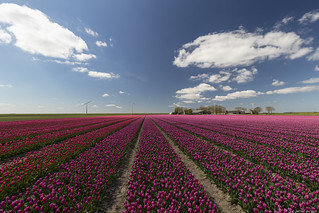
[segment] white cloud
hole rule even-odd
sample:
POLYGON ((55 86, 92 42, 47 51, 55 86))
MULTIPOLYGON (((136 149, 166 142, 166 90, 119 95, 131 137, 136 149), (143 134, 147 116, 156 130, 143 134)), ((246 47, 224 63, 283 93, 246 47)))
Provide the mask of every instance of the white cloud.
POLYGON ((3 43, 7 43, 7 44, 11 42, 12 40, 11 35, 2 29, 1 28, 0 26, 0 44, 3 43))
POLYGON ((93 105, 92 108, 98 108, 98 105, 93 105))
POLYGON ((96 78, 105 79, 109 79, 118 78, 121 77, 117 74, 111 73, 113 72, 107 73, 103 72, 89 71, 88 74, 88 76, 96 78))
POLYGON ((307 13, 302 16, 298 21, 302 24, 312 23, 318 20, 319 18, 319 12, 318 10, 314 10, 312 11, 307 13))
POLYGON ((275 86, 280 86, 285 85, 285 82, 284 81, 280 81, 275 79, 273 79, 272 85, 275 86))
POLYGON ((0 84, 0 88, 11 88, 14 87, 10 84, 0 84))
POLYGON ((237 73, 237 76, 232 79, 232 81, 236 81, 238 83, 246 83, 252 81, 253 81, 254 77, 254 75, 258 73, 258 70, 257 69, 253 67, 251 71, 246 69, 247 68, 239 69, 240 70, 235 69, 234 72, 237 73))
POLYGON ((208 82, 218 84, 216 83, 220 83, 226 81, 230 78, 231 74, 229 72, 223 71, 218 72, 221 74, 216 74, 212 75, 208 78, 208 82))
POLYGON ((73 58, 79 61, 87 61, 93 58, 96 58, 96 55, 92 54, 88 54, 82 53, 81 54, 77 54, 73 55, 73 58))
POLYGON ((310 61, 314 61, 319 60, 319 47, 318 47, 315 52, 308 56, 307 59, 310 61))
POLYGON ((79 72, 83 72, 81 73, 85 72, 88 72, 88 69, 84 67, 76 67, 71 69, 73 70, 71 71, 79 72))
POLYGON ((109 43, 112 48, 114 45, 115 40, 111 37, 109 39, 109 43))
POLYGON ((287 17, 283 18, 280 22, 276 22, 278 23, 273 27, 277 30, 278 30, 283 26, 294 20, 294 17, 287 17))
POLYGON ((48 61, 60 64, 75 65, 87 65, 87 63, 80 62, 76 61, 71 61, 67 60, 63 61, 59 60, 50 60, 48 61))
POLYGON ((274 94, 286 94, 297 93, 306 92, 319 91, 319 87, 318 85, 314 85, 314 86, 295 87, 290 87, 282 89, 272 91, 268 91, 265 93, 269 95, 274 94))
POLYGON ((191 75, 190 80, 202 80, 210 78, 209 77, 209 75, 207 74, 199 74, 195 76, 192 76, 191 75))
POLYGON ((97 37, 98 35, 98 33, 93 31, 93 30, 89 28, 85 28, 86 33, 94 37, 97 37))
POLYGON ((247 98, 258 97, 256 96, 260 95, 264 93, 253 91, 255 90, 248 90, 244 91, 239 91, 227 94, 226 96, 214 96, 216 97, 212 100, 219 101, 221 101, 232 100, 240 98, 247 98))
POLYGON ((294 19, 294 17, 286 17, 282 19, 282 23, 286 24, 294 19))
POLYGON ((319 78, 310 78, 310 79, 302 81, 301 83, 308 84, 319 83, 319 78))
POLYGON ((0 4, 0 22, 6 26, 6 30, 15 36, 16 40, 15 45, 23 50, 32 54, 38 54, 47 57, 66 59, 72 58, 74 52, 81 53, 85 50, 88 50, 87 43, 79 37, 69 30, 56 23, 50 21, 47 15, 38 10, 29 8, 30 7, 9 3, 0 4))
POLYGON ((180 49, 177 58, 176 56, 173 64, 179 67, 186 67, 190 65, 194 65, 201 68, 220 67, 247 66, 257 62, 274 59, 279 57, 283 57, 291 59, 295 59, 303 56, 312 51, 312 47, 305 47, 303 46, 309 42, 300 38, 295 32, 288 32, 272 31, 263 35, 257 32, 249 33, 242 29, 240 29, 235 31, 209 34, 204 36, 200 36, 192 42, 186 44, 180 49))
POLYGON ((195 76, 191 76, 190 79, 191 80, 201 80, 205 82, 215 83, 216 84, 229 80, 231 73, 229 72, 224 71, 220 71, 219 74, 211 74, 213 75, 205 74, 199 74, 195 76))
POLYGON ((99 47, 107 47, 107 43, 102 41, 96 41, 96 45, 99 47))
POLYGON ((224 91, 231 91, 233 89, 229 86, 221 86, 221 89, 224 91))
POLYGON ((188 88, 185 88, 177 91, 175 92, 179 95, 174 96, 179 99, 184 99, 198 101, 208 100, 209 99, 204 97, 203 98, 202 93, 209 91, 216 91, 217 89, 210 85, 205 83, 202 83, 197 86, 188 88))
POLYGON ((120 94, 126 94, 126 92, 120 90, 119 93, 120 94))
POLYGON ((120 109, 122 109, 122 107, 114 104, 108 104, 104 106, 109 107, 114 107, 120 109))
POLYGON ((317 65, 316 65, 314 70, 317 71, 319 71, 319 66, 317 65))
POLYGON ((108 97, 110 95, 106 93, 101 96, 103 97, 108 97))

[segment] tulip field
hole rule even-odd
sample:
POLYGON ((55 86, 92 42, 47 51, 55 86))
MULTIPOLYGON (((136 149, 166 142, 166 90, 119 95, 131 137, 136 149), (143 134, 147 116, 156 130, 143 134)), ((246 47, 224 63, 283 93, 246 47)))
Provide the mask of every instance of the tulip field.
POLYGON ((130 175, 126 181, 127 190, 123 194, 125 201, 120 203, 123 212, 225 212, 223 204, 216 199, 218 195, 210 193, 187 165, 184 160, 195 163, 197 169, 203 172, 211 183, 219 188, 225 196, 229 196, 228 205, 237 205, 245 212, 319 212, 319 118, 314 116, 225 115, 121 115, 114 116, 0 122, 0 212, 103 212, 101 205, 111 198, 108 192, 117 181, 131 153, 137 153, 133 159, 130 175), (186 156, 183 161, 181 155, 186 156))

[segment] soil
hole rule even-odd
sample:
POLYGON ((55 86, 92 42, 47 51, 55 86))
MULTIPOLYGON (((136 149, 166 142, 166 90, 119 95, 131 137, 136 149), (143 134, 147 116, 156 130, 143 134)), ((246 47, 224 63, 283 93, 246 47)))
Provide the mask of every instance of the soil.
POLYGON ((122 212, 125 210, 124 205, 124 201, 125 201, 127 197, 128 183, 132 169, 132 168, 136 155, 139 145, 140 138, 144 124, 143 124, 140 130, 138 137, 136 141, 132 146, 131 150, 127 154, 121 164, 119 168, 117 176, 119 177, 111 184, 111 185, 107 190, 106 198, 101 205, 101 206, 98 212, 101 213, 117 213, 122 212))

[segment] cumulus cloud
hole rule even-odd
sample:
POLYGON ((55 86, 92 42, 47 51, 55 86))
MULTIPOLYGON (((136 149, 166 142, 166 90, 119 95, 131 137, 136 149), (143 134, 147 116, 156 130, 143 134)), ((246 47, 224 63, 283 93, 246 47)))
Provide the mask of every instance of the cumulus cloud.
POLYGON ((319 78, 310 78, 310 79, 302 81, 301 83, 308 84, 310 84, 319 83, 319 78))
POLYGON ((203 98, 202 93, 209 91, 216 91, 217 89, 210 85, 205 83, 202 83, 194 87, 186 88, 176 91, 176 95, 177 94, 175 97, 179 99, 195 100, 198 101, 208 100, 209 99, 204 97, 203 98))
POLYGON ((125 92, 120 90, 119 93, 120 95, 125 94, 127 93, 125 92))
POLYGON ((315 10, 311 11, 305 14, 298 20, 299 22, 299 23, 303 24, 312 23, 318 20, 319 18, 319 12, 318 10, 315 10))
POLYGON ((96 41, 96 45, 99 47, 107 47, 107 43, 102 41, 96 41))
POLYGON ((260 95, 264 93, 253 91, 255 90, 247 90, 243 91, 239 91, 227 94, 226 96, 218 96, 217 94, 213 100, 217 101, 221 101, 232 100, 240 98, 247 98, 258 97, 256 96, 260 95))
POLYGON ((118 78, 121 77, 117 74, 112 73, 114 72, 107 73, 103 72, 89 71, 88 74, 88 76, 96 78, 105 79, 109 79, 118 78))
POLYGON ((93 30, 89 28, 85 28, 86 33, 94 37, 97 37, 98 35, 98 33, 93 31, 93 30))
POLYGON ((122 107, 114 104, 108 104, 104 106, 109 107, 114 107, 120 109, 122 109, 122 107))
POLYGON ((82 53, 80 54, 76 54, 72 57, 75 59, 79 61, 87 61, 93 58, 96 58, 96 55, 92 54, 88 54, 82 53))
POLYGON ((272 85, 275 86, 280 86, 285 85, 285 82, 284 81, 280 81, 275 79, 273 79, 272 85))
POLYGON ((81 73, 85 72, 88 72, 88 69, 84 67, 76 67, 71 69, 73 70, 71 71, 79 72, 83 72, 81 73))
POLYGON ((0 84, 0 88, 11 88, 14 87, 10 84, 0 84))
POLYGON ((288 94, 297 93, 306 92, 319 91, 319 87, 318 85, 314 85, 314 86, 295 87, 290 87, 282 89, 272 91, 268 91, 265 93, 269 95, 276 94, 288 94))
POLYGON ((312 51, 312 47, 306 47, 303 45, 308 44, 309 40, 303 40, 300 36, 293 32, 288 32, 272 31, 263 35, 258 32, 251 33, 247 32, 243 29, 240 29, 235 31, 209 34, 204 36, 200 36, 192 42, 183 45, 173 63, 175 65, 179 67, 186 67, 190 65, 194 65, 201 68, 220 67, 247 66, 257 62, 283 57, 290 59, 295 59, 304 56, 312 51))
POLYGON ((101 96, 103 97, 108 97, 110 95, 106 93, 101 96))
POLYGON ((31 54, 38 54, 46 57, 50 57, 62 59, 71 59, 75 53, 81 53, 88 50, 87 43, 68 29, 65 28, 57 23, 51 21, 47 15, 40 11, 35 9, 32 9, 26 6, 22 6, 11 3, 2 3, 0 6, 0 24, 3 24, 8 32, 15 36, 15 46, 31 54))
POLYGON ((229 86, 221 86, 221 89, 224 91, 231 91, 233 89, 229 86))
POLYGON ((245 68, 241 69, 235 69, 234 72, 237 73, 236 77, 233 78, 232 81, 236 81, 238 83, 246 83, 252 81, 253 81, 254 77, 254 75, 258 73, 258 70, 257 69, 253 67, 251 71, 245 68))
POLYGON ((7 43, 7 44, 11 42, 12 39, 10 34, 2 29, 1 28, 0 26, 0 44, 3 43, 7 43))
POLYGON ((319 71, 319 66, 317 65, 316 65, 314 70, 317 71, 319 71))

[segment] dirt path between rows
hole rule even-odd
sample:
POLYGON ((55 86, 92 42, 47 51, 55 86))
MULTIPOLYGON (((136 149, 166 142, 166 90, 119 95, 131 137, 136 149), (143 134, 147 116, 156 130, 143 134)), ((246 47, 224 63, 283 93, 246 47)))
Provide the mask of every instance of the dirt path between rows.
POLYGON ((205 190, 210 196, 214 198, 215 203, 219 206, 222 212, 229 213, 242 213, 244 212, 240 206, 239 205, 231 204, 230 200, 230 196, 219 189, 206 175, 192 160, 181 151, 178 147, 168 136, 165 132, 160 129, 158 125, 153 121, 157 127, 165 137, 176 153, 181 159, 181 160, 194 176, 202 185, 205 190))
POLYGON ((122 212, 125 210, 124 205, 124 200, 125 202, 127 196, 126 192, 128 189, 128 183, 132 169, 133 164, 135 159, 138 148, 140 143, 140 139, 144 124, 144 120, 142 126, 140 129, 138 137, 135 143, 133 144, 131 149, 121 164, 118 170, 118 177, 107 190, 106 199, 104 200, 98 213, 117 213, 122 212))

